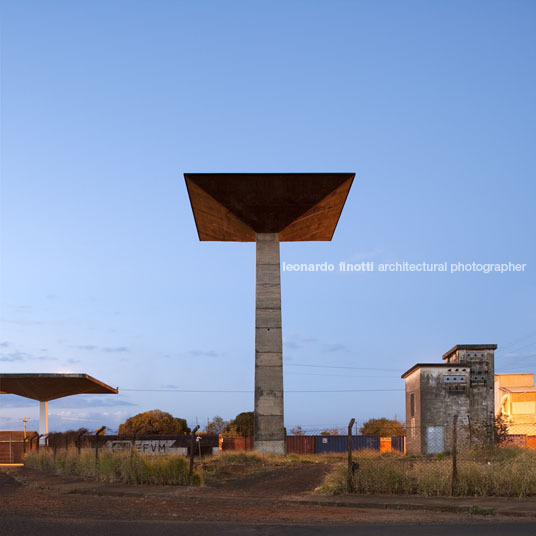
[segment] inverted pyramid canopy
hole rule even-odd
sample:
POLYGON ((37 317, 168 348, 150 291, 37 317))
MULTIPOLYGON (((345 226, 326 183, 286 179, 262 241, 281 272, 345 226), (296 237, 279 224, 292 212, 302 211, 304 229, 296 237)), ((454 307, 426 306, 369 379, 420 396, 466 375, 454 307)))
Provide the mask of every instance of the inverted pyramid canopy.
POLYGON ((185 173, 185 179, 200 240, 205 241, 256 241, 256 233, 279 233, 280 241, 327 241, 331 240, 355 174, 350 173, 217 173, 185 173))

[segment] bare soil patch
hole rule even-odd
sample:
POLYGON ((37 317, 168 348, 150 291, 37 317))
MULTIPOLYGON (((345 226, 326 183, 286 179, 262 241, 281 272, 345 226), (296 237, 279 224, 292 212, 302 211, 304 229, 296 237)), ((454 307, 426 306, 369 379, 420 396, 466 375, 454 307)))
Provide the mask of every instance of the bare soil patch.
MULTIPOLYGON (((296 504, 284 500, 289 495, 306 496, 322 479, 327 466, 309 464, 301 466, 283 467, 228 482, 201 487, 151 486, 124 486, 85 481, 53 474, 22 470, 13 475, 0 472, 0 520, 2 515, 55 518, 87 519, 146 520, 171 520, 189 522, 291 523, 356 523, 360 522, 413 523, 419 520, 423 513, 412 511, 392 511, 334 506, 296 504)), ((459 522, 465 520, 469 523, 474 522, 474 516, 455 514, 427 512, 425 521, 439 523, 459 522)))

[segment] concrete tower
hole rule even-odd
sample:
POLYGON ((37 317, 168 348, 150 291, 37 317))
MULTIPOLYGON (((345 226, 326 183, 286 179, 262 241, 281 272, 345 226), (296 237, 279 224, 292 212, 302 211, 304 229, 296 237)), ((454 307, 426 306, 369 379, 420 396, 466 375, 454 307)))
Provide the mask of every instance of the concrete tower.
POLYGON ((185 179, 200 241, 225 241, 256 242, 255 355, 255 447, 259 452, 285 454, 282 350, 280 267, 279 243, 283 241, 331 241, 334 232, 354 177, 354 173, 287 173, 199 174, 185 173, 185 179))

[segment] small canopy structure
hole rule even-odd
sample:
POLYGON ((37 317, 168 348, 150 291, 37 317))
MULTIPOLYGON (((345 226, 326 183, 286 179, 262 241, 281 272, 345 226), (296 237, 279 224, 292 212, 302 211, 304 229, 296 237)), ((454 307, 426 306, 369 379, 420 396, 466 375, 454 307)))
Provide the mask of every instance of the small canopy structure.
POLYGON ((0 373, 0 394, 12 394, 40 401, 40 417, 39 431, 40 435, 48 435, 48 401, 79 394, 117 394, 118 390, 98 380, 87 374, 55 373, 0 373))

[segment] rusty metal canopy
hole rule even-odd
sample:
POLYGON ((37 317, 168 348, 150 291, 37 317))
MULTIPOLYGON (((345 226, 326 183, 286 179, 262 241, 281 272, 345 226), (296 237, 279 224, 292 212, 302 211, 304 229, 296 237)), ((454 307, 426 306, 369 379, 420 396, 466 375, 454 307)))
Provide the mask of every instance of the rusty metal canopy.
POLYGON ((77 394, 118 394, 118 389, 111 387, 100 381, 86 374, 57 374, 53 373, 33 374, 11 374, 0 374, 0 393, 13 394, 43 402, 77 394))
POLYGON ((228 241, 255 242, 257 233, 279 233, 280 241, 331 241, 355 174, 353 173, 185 173, 184 175, 200 241, 228 241))

